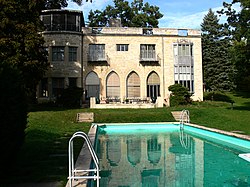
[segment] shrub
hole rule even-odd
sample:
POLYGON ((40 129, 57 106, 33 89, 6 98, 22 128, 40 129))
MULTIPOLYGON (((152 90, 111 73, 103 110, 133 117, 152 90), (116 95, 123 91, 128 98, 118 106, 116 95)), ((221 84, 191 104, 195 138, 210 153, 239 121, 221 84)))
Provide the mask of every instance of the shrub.
POLYGON ((18 70, 4 63, 0 63, 0 91, 1 89, 0 98, 0 117, 1 121, 0 126, 0 136, 1 154, 0 159, 1 171, 3 175, 9 173, 5 170, 10 168, 10 164, 14 161, 18 151, 24 141, 25 134, 25 130, 27 123, 27 102, 25 94, 25 91, 23 87, 23 83, 21 75, 18 70))
POLYGON ((65 91, 63 91, 61 96, 58 98, 57 99, 57 103, 60 105, 62 105, 66 107, 78 107, 80 106, 83 94, 83 89, 81 88, 75 87, 71 87, 69 88, 63 90, 65 91))
POLYGON ((228 96, 224 93, 218 91, 216 92, 211 92, 205 93, 204 100, 219 101, 225 102, 234 103, 233 99, 232 98, 228 96))
POLYGON ((168 87, 169 91, 171 91, 170 100, 170 106, 184 105, 189 104, 192 102, 191 97, 190 99, 191 95, 190 92, 189 94, 188 88, 182 86, 182 85, 178 84, 175 84, 168 87))

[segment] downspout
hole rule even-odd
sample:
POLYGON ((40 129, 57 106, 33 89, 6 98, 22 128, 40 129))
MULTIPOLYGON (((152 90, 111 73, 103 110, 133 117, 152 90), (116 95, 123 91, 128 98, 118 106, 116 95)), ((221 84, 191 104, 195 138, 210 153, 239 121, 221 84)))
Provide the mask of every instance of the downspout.
POLYGON ((162 56, 163 60, 162 60, 163 74, 163 102, 165 97, 166 97, 165 94, 165 70, 164 72, 165 67, 165 63, 164 50, 165 49, 164 44, 164 38, 162 35, 162 56))
POLYGON ((81 106, 83 103, 84 101, 85 103, 85 93, 83 83, 83 69, 84 71, 83 63, 83 34, 81 31, 81 51, 80 52, 81 56, 81 60, 80 58, 81 62, 81 84, 82 90, 83 92, 81 106))

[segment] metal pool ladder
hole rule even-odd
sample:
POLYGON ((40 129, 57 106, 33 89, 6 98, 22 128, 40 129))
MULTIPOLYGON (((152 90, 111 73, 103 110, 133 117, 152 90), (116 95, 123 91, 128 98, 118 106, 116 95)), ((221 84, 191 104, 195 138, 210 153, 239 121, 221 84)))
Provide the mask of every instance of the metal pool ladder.
POLYGON ((183 110, 182 111, 180 117, 180 129, 184 129, 184 123, 190 123, 189 111, 185 109, 183 110))
POLYGON ((88 136, 88 135, 83 132, 79 132, 81 131, 74 133, 72 137, 70 138, 69 143, 68 151, 69 155, 69 178, 68 176, 69 182, 69 186, 72 187, 73 180, 84 179, 93 179, 97 181, 97 187, 99 187, 99 181, 100 177, 99 172, 99 161, 97 156, 92 145, 88 136), (94 163, 95 168, 93 169, 88 169, 90 168, 79 170, 75 169, 74 162, 73 145, 73 141, 75 137, 79 137, 84 139, 87 145, 94 163), (81 175, 78 173, 91 173, 88 175, 81 175))

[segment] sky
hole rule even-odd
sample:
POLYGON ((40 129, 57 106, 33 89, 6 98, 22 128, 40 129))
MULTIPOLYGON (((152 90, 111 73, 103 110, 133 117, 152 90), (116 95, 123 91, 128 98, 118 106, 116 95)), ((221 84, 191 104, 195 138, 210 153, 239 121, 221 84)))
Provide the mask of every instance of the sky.
MULTIPOLYGON (((204 16, 205 16, 210 8, 215 12, 223 8, 223 2, 231 2, 231 0, 144 0, 144 3, 148 2, 151 5, 155 5, 160 8, 160 12, 164 15, 159 21, 159 27, 164 28, 181 28, 200 29, 200 25, 203 21, 204 16)), ((79 10, 83 11, 85 21, 87 21, 89 11, 92 9, 93 11, 97 9, 100 10, 104 10, 107 5, 113 5, 113 0, 92 0, 92 3, 83 1, 83 5, 79 6, 75 3, 69 1, 69 6, 65 9, 70 9, 79 10)), ((225 22, 226 18, 221 16, 220 22, 225 22)), ((130 2, 133 0, 127 0, 130 2)), ((236 9, 240 9, 237 6, 236 9)))

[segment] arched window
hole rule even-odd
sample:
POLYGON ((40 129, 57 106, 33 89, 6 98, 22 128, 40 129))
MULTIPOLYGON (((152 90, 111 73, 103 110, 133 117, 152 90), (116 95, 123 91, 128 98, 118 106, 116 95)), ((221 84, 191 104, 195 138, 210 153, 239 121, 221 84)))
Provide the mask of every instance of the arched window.
POLYGON ((139 163, 140 163, 141 153, 141 140, 135 139, 132 138, 134 137, 130 137, 127 141, 127 157, 129 162, 134 166, 139 163))
POLYGON ((120 96, 120 81, 119 77, 116 72, 112 72, 108 75, 107 79, 107 83, 106 85, 107 95, 106 93, 107 98, 119 98, 120 96))
POLYGON ((128 75, 127 82, 127 97, 129 98, 140 97, 140 79, 137 73, 133 72, 132 72, 128 75))
POLYGON ((86 93, 87 91, 86 96, 87 98, 94 97, 99 98, 100 88, 100 83, 98 75, 94 72, 90 72, 86 77, 86 93))
POLYGON ((153 72, 148 76, 147 83, 147 97, 155 97, 160 96, 160 79, 157 73, 153 72))
POLYGON ((121 140, 120 140, 117 138, 110 138, 107 142, 107 147, 108 151, 107 158, 111 164, 117 165, 120 161, 121 157, 121 140))
POLYGON ((158 138, 156 137, 151 137, 151 138, 147 140, 147 147, 148 159, 150 162, 151 163, 156 164, 160 161, 161 157, 161 145, 162 144, 158 143, 158 138))

